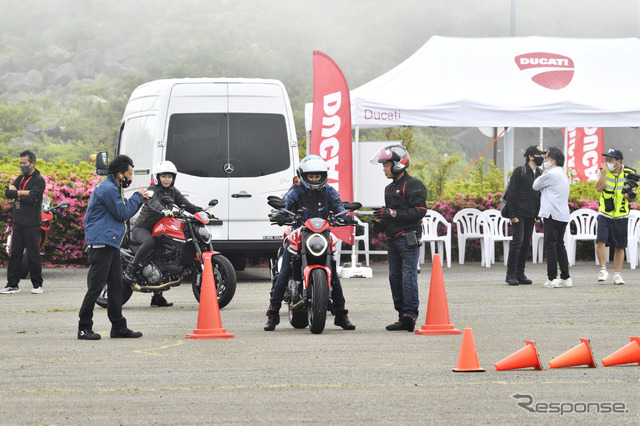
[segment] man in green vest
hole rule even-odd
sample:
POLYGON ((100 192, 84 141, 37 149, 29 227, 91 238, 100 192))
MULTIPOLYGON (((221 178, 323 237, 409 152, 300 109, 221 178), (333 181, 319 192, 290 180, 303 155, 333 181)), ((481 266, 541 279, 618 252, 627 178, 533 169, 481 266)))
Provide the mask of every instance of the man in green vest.
POLYGON ((606 246, 614 247, 614 274, 613 283, 617 285, 625 284, 620 274, 624 260, 625 250, 627 246, 628 220, 630 204, 636 197, 635 189, 625 188, 625 181, 629 173, 635 173, 635 170, 622 165, 623 155, 617 148, 612 148, 603 154, 605 160, 597 175, 596 188, 600 193, 599 204, 599 212, 597 220, 597 256, 601 268, 598 277, 598 282, 604 284, 608 278, 609 274, 606 268, 606 246))

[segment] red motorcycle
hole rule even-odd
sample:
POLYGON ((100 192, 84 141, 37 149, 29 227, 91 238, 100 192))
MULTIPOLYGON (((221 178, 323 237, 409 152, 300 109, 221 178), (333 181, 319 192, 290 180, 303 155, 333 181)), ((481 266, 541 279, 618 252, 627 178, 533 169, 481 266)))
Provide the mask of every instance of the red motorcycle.
MULTIPOLYGON (((362 207, 360 202, 344 202, 345 211, 337 214, 331 214, 327 220, 320 218, 311 218, 301 224, 300 215, 286 210, 284 202, 281 198, 274 196, 268 196, 268 203, 272 208, 286 212, 289 216, 283 225, 290 225, 285 231, 284 237, 289 244, 289 250, 296 253, 292 259, 292 267, 298 266, 301 270, 302 282, 296 282, 293 278, 289 279, 283 300, 288 304, 290 324, 295 328, 304 328, 308 325, 312 334, 321 334, 325 327, 327 311, 334 309, 331 297, 332 285, 332 262, 337 240, 331 232, 330 226, 350 226, 342 221, 343 216, 362 207), (299 261, 293 259, 299 256, 299 261)), ((270 270, 273 284, 275 284, 281 268, 282 255, 285 243, 278 251, 277 258, 271 260, 270 270)), ((275 222, 273 214, 270 221, 275 222)))
MULTIPOLYGON (((71 205, 67 202, 63 202, 53 206, 50 205, 51 201, 48 196, 44 195, 42 203, 40 240, 39 241, 39 249, 41 253, 49 235, 54 215, 61 217, 65 216, 59 211, 67 208, 71 205)), ((13 227, 9 224, 6 225, 5 232, 7 238, 4 244, 7 255, 11 256, 11 246, 13 227)), ((21 266, 20 277, 23 279, 28 276, 28 268, 29 256, 25 247, 23 254, 23 258, 21 266)))
MULTIPOLYGON (((127 303, 134 291, 146 293, 168 290, 183 283, 185 277, 191 277, 192 290, 195 298, 199 302, 204 267, 202 253, 209 251, 213 252, 211 259, 214 278, 217 292, 219 308, 226 306, 232 299, 236 290, 236 277, 234 268, 226 257, 214 250, 212 242, 212 233, 208 226, 222 225, 222 221, 213 216, 212 208, 217 204, 217 200, 211 200, 206 210, 192 214, 176 206, 171 198, 165 197, 162 202, 167 205, 173 205, 173 217, 164 217, 153 227, 152 236, 157 242, 157 248, 144 258, 133 282, 123 277, 123 305, 127 303)), ((121 248, 120 253, 123 269, 132 263, 141 243, 132 238, 129 248, 121 248)), ((108 307, 108 300, 106 284, 96 302, 100 307, 108 307)))

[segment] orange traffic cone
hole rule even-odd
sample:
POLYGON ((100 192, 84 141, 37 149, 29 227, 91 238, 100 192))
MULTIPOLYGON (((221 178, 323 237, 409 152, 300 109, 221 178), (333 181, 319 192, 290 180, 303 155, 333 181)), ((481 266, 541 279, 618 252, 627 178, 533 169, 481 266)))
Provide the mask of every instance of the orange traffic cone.
POLYGON ((419 335, 438 335, 459 334, 462 332, 455 328, 450 322, 448 307, 444 283, 442 268, 439 254, 434 254, 432 264, 432 271, 427 309, 426 320, 421 329, 416 329, 415 333, 419 335))
POLYGON ((630 337, 631 343, 628 344, 602 360, 603 366, 608 366, 631 363, 637 362, 640 366, 640 337, 630 337))
POLYGON ((533 341, 525 340, 526 346, 495 364, 496 370, 500 371, 524 368, 532 367, 536 370, 542 370, 542 368, 535 344, 533 341))
POLYGON ((455 372, 483 372, 486 370, 480 367, 472 330, 471 328, 465 328, 463 334, 461 347, 457 367, 451 370, 455 372))
POLYGON ((202 276, 199 311, 197 324, 198 328, 193 331, 193 334, 187 334, 185 338, 196 339, 234 338, 234 334, 226 333, 226 329, 222 328, 216 288, 214 281, 211 258, 213 254, 212 252, 206 252, 201 256, 203 257, 204 269, 202 276))
POLYGON ((591 368, 596 368, 596 363, 595 363, 588 339, 579 338, 581 343, 566 352, 551 360, 549 363, 550 368, 561 368, 575 366, 586 365, 591 368))

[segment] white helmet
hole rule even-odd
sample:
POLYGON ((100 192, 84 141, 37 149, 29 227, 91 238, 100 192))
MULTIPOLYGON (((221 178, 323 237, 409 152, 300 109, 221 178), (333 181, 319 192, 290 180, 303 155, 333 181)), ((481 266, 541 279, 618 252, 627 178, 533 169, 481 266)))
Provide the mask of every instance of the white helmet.
POLYGON ((305 187, 317 191, 323 188, 327 181, 328 173, 328 168, 326 163, 322 158, 317 155, 309 155, 302 160, 299 164, 297 171, 298 178, 305 187), (308 173, 315 174, 320 174, 322 178, 318 181, 312 183, 308 178, 308 173))
POLYGON ((165 174, 170 174, 174 177, 169 187, 172 187, 175 183, 176 178, 177 174, 177 169, 174 164, 170 161, 162 161, 155 165, 154 177, 157 185, 161 184, 160 175, 165 174))

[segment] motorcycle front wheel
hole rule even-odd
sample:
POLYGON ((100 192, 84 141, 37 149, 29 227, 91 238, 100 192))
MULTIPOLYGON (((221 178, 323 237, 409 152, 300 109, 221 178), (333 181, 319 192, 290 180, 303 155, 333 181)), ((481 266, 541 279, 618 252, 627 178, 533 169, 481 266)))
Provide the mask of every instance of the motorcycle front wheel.
MULTIPOLYGON (((124 278, 123 277, 122 283, 123 287, 122 292, 122 305, 128 302, 133 292, 131 286, 131 282, 124 278)), ((103 308, 107 308, 108 304, 107 286, 106 283, 96 301, 96 304, 103 308)))
MULTIPOLYGON (((236 276, 234 268, 228 259, 221 255, 215 255, 211 257, 214 280, 216 286, 218 301, 218 305, 220 309, 228 305, 234 296, 236 289, 236 276)), ((198 302, 200 301, 200 296, 202 280, 202 275, 201 264, 192 275, 192 289, 195 297, 198 302)))
POLYGON ((328 302, 328 289, 327 276, 324 270, 318 268, 311 271, 311 292, 311 304, 308 310, 308 322, 310 330, 313 334, 320 334, 324 330, 326 321, 328 302))

